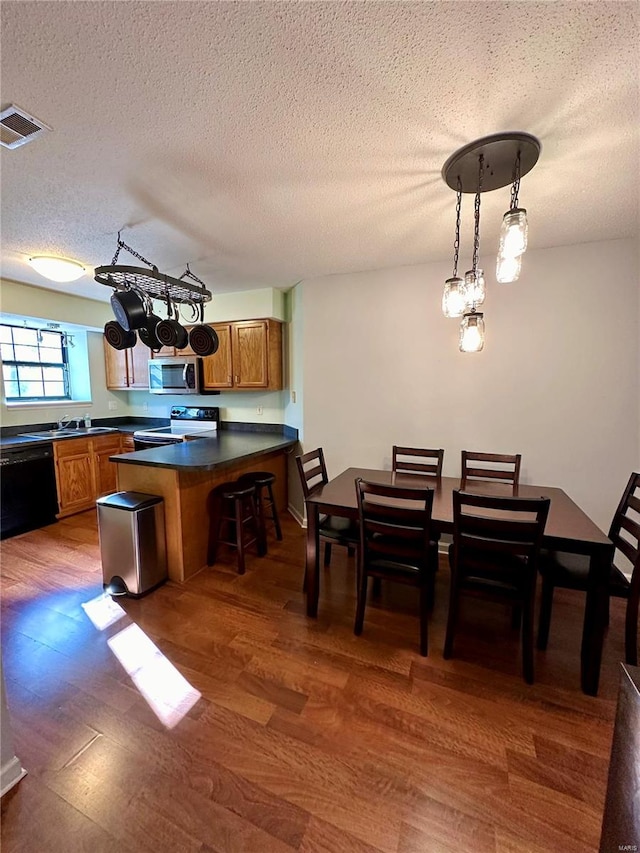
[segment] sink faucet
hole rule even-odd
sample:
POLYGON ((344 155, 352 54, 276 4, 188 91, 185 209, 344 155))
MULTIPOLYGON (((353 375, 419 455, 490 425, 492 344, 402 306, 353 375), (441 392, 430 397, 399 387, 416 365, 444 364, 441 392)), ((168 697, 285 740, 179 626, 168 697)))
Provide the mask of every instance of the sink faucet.
POLYGON ((58 420, 57 427, 59 429, 63 429, 69 425, 73 418, 67 414, 65 414, 58 420))

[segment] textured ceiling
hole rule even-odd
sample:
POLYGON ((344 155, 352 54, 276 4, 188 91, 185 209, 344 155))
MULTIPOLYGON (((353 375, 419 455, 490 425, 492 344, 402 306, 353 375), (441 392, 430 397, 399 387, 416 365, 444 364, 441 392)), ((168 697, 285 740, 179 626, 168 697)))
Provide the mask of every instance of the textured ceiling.
MULTIPOLYGON (((452 253, 455 195, 439 176, 443 163, 454 150, 480 136, 507 130, 525 130, 542 140, 542 156, 533 171, 522 180, 520 201, 529 211, 531 248, 536 248, 637 235, 639 193, 639 7, 637 2, 299 2, 38 2, 2 0, 1 107, 15 103, 53 127, 53 132, 15 150, 1 149, 3 276, 105 300, 111 292, 87 275, 71 285, 48 284, 25 263, 30 254, 61 254, 91 267, 110 262, 118 234, 163 271, 179 276, 186 264, 216 292, 271 286, 285 287, 307 277, 449 259, 452 253)), ((482 196, 481 254, 492 253, 510 193, 507 188, 482 196)), ((462 269, 468 265, 473 204, 465 195, 462 269)), ((138 263, 123 253, 121 262, 138 263)))

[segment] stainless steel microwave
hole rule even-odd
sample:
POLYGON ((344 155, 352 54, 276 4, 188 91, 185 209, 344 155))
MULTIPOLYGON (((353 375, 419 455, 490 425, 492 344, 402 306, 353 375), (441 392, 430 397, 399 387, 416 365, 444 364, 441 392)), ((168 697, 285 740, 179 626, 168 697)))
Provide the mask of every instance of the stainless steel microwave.
POLYGON ((149 377, 149 393, 173 395, 196 394, 202 393, 201 389, 202 381, 202 370, 201 359, 197 357, 170 357, 152 359, 148 361, 149 377))

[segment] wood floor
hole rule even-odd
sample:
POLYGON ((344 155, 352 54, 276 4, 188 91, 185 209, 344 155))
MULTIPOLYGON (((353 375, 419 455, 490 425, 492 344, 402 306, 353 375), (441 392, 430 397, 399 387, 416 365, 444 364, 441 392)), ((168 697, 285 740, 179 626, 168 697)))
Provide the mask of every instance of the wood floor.
MULTIPOLYGON (((464 611, 452 661, 441 658, 449 587, 446 564, 438 573, 428 659, 419 657, 417 607, 410 588, 388 586, 367 608, 363 636, 354 637, 354 567, 343 549, 335 548, 331 568, 322 572, 319 619, 306 618, 301 588, 304 545, 303 532, 290 517, 283 518, 284 543, 270 541, 268 558, 249 557, 246 576, 235 574, 232 556, 181 586, 167 584, 141 600, 119 599, 125 617, 100 631, 80 606, 101 594, 101 572, 95 514, 88 512, 2 543, 2 653, 16 752, 29 774, 2 799, 2 852, 201 851, 304 851, 308 853, 467 853, 586 853, 598 847, 623 641, 623 602, 613 600, 599 698, 587 697, 579 690, 580 596, 558 590, 548 652, 536 655, 536 684, 529 688, 520 677, 519 645, 503 606, 471 601, 464 611), (202 696, 172 729, 162 725, 107 642, 131 624, 136 625, 202 696)), ((173 689, 166 678, 160 689, 173 689)))

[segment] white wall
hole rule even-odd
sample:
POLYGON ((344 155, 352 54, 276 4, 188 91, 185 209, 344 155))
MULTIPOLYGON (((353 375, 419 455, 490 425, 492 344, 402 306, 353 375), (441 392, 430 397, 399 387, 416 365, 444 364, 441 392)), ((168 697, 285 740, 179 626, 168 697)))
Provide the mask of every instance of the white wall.
POLYGON ((522 481, 562 487, 605 531, 631 470, 639 465, 638 257, 634 241, 622 240, 526 252, 520 282, 510 285, 495 284, 493 255, 480 260, 486 264, 488 292, 485 304, 486 344, 482 354, 463 354, 458 351, 458 321, 444 318, 440 307, 442 286, 451 271, 448 263, 322 278, 299 285, 304 323, 304 449, 323 445, 330 476, 350 466, 390 467, 392 444, 445 447, 444 474, 459 475, 461 449, 523 453, 522 481))

